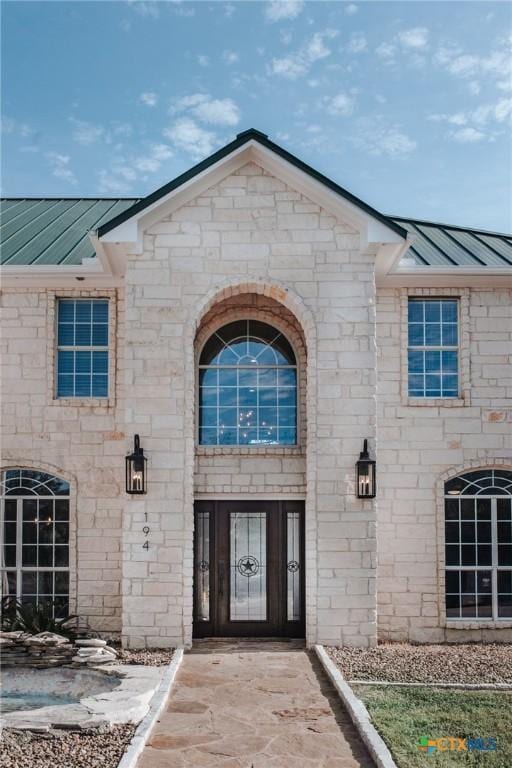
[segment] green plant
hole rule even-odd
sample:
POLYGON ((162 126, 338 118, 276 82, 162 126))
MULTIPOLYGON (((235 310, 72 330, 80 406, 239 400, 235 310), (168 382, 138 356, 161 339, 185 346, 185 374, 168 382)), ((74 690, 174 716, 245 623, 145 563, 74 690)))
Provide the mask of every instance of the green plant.
POLYGON ((52 632, 73 639, 77 632, 77 624, 78 616, 70 615, 63 617, 57 617, 56 612, 57 606, 51 601, 41 602, 37 604, 18 601, 7 599, 6 603, 2 602, 2 609, 1 626, 3 631, 13 631, 20 630, 32 634, 37 634, 43 632, 52 632))

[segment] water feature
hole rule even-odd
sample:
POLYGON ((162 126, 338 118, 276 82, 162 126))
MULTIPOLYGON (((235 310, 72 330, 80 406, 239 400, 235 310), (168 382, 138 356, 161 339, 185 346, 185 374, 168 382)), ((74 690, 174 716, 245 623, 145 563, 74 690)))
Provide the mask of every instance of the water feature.
POLYGON ((79 700, 75 697, 67 695, 57 695, 46 693, 4 693, 0 692, 0 712, 3 714, 20 710, 26 710, 37 709, 42 707, 59 706, 76 703, 79 700))

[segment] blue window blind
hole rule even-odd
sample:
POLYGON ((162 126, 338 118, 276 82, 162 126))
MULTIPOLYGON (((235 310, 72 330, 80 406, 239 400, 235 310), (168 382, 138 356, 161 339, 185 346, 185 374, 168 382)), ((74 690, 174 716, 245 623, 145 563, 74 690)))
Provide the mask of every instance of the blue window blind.
POLYGON ((88 300, 84 299, 59 299, 58 303, 57 342, 57 397, 108 397, 108 339, 109 303, 107 299, 88 300))
POLYGON ((411 299, 408 303, 408 391, 410 397, 427 398, 455 398, 459 396, 459 364, 458 299, 411 299))

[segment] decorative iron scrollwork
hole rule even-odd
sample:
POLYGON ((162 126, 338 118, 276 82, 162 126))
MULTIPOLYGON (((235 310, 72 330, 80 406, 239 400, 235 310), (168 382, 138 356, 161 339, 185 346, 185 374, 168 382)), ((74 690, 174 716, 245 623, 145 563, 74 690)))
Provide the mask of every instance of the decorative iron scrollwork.
POLYGON ((237 569, 240 574, 248 578, 249 578, 258 574, 260 570, 260 563, 255 557, 248 555, 240 558, 237 564, 237 569))
POLYGON ((300 567, 299 563, 295 560, 292 560, 287 563, 287 570, 293 573, 297 572, 298 571, 300 567))
POLYGON ((209 564, 207 561, 203 560, 201 560, 198 564, 198 568, 200 572, 207 572, 209 569, 209 564))

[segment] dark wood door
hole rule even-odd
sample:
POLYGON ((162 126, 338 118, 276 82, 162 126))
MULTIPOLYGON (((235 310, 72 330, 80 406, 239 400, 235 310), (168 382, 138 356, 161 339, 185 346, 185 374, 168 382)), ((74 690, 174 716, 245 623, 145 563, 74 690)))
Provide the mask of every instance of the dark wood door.
POLYGON ((195 504, 194 616, 194 636, 199 637, 211 636, 224 637, 235 636, 304 637, 304 502, 288 501, 202 501, 195 504))

